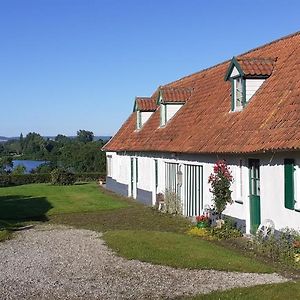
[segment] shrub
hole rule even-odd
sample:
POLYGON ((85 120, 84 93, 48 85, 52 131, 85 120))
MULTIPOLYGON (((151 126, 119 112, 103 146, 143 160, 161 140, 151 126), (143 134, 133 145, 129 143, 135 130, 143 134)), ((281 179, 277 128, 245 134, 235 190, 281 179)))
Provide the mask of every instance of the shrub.
POLYGON ((101 180, 104 181, 106 177, 106 175, 105 173, 95 172, 90 172, 88 173, 77 173, 75 174, 76 178, 76 181, 83 181, 81 182, 88 181, 97 181, 101 180))
POLYGON ((162 211, 167 213, 174 214, 182 214, 182 205, 180 197, 174 192, 166 189, 164 199, 164 205, 162 211))
POLYGON ((252 241, 249 242, 251 248, 254 252, 269 258, 273 261, 282 262, 290 264, 295 264, 299 263, 299 254, 298 241, 300 241, 300 236, 299 232, 289 228, 285 228, 278 232, 267 237, 265 237, 259 234, 254 237, 252 241))
POLYGON ((75 174, 72 173, 62 169, 55 169, 50 173, 51 175, 51 183, 55 185, 72 185, 75 183, 76 179, 76 178, 75 174))
POLYGON ((213 227, 212 227, 210 232, 212 236, 218 239, 227 239, 240 237, 242 236, 242 232, 237 228, 237 225, 233 218, 227 217, 224 218, 224 223, 221 228, 213 227))
POLYGON ((188 231, 188 235, 196 236, 204 238, 210 240, 214 239, 211 234, 211 230, 208 228, 200 228, 194 227, 188 231))
POLYGON ((228 203, 232 203, 231 192, 230 187, 233 180, 230 169, 229 168, 224 160, 218 160, 214 166, 213 171, 210 175, 208 181, 211 185, 210 193, 212 191, 214 206, 217 213, 218 213, 219 219, 221 219, 221 214, 225 209, 228 203))
POLYGON ((45 183, 50 182, 50 174, 25 174, 17 175, 11 174, 13 175, 1 175, 0 178, 0 186, 3 187, 17 185, 29 184, 34 183, 45 183))

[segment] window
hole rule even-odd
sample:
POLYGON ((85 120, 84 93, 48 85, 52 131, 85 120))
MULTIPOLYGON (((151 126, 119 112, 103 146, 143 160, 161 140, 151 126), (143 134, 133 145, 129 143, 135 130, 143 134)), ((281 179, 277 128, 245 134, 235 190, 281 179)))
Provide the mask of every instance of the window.
POLYGON ((136 184, 138 181, 138 158, 135 158, 136 164, 136 184))
POLYGON ((139 111, 137 111, 136 119, 137 123, 136 125, 137 129, 141 129, 142 125, 141 122, 142 124, 141 116, 141 112, 139 111))
POLYGON ((107 157, 107 176, 112 177, 112 157, 113 156, 109 155, 107 157))
POLYGON ((294 187, 295 165, 295 161, 292 159, 285 159, 284 162, 284 188, 285 204, 285 208, 294 210, 295 206, 295 192, 294 187))
POLYGON ((158 183, 158 160, 156 159, 154 160, 155 166, 155 187, 157 193, 158 183))
POLYGON ((244 90, 243 85, 244 85, 242 77, 238 77, 234 79, 232 83, 233 85, 233 111, 238 111, 242 110, 244 102, 244 90))
POLYGON ((243 160, 239 160, 239 164, 236 166, 235 171, 235 182, 236 196, 235 202, 242 204, 243 203, 242 199, 243 195, 243 180, 242 176, 243 168, 243 160))
POLYGON ((165 104, 161 104, 160 107, 160 125, 161 127, 166 125, 166 106, 165 104))

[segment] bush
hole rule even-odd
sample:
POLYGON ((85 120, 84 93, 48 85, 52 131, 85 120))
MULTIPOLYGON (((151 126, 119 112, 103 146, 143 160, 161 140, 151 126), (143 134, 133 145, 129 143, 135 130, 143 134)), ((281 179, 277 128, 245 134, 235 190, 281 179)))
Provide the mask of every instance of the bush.
POLYGON ((174 192, 170 191, 171 190, 166 190, 165 192, 164 201, 164 205, 162 211, 167 213, 174 214, 182 214, 182 206, 180 197, 174 192))
POLYGON ((189 236, 190 235, 204 238, 205 239, 210 240, 215 239, 211 236, 211 232, 210 228, 200 228, 194 227, 192 228, 187 232, 189 236))
POLYGON ((269 258, 270 259, 275 262, 276 261, 292 264, 298 263, 298 256, 299 252, 298 241, 300 241, 300 237, 299 233, 294 230, 286 228, 274 234, 265 237, 259 234, 255 236, 253 240, 249 242, 249 246, 254 252, 269 258))
POLYGON ((100 180, 105 181, 106 175, 105 173, 95 172, 92 172, 88 173, 77 173, 75 174, 76 178, 76 181, 83 181, 81 182, 88 181, 98 181, 100 180))
POLYGON ((212 236, 218 239, 227 239, 240 237, 242 236, 242 232, 238 229, 236 223, 233 218, 227 217, 224 218, 224 223, 221 228, 213 227, 211 228, 211 232, 210 232, 212 236))
POLYGON ((29 174, 15 175, 11 174, 13 175, 1 175, 0 178, 0 186, 3 187, 17 185, 29 184, 34 183, 45 183, 50 182, 50 174, 29 174))
MULTIPOLYGON (((49 173, 35 173, 33 174, 23 174, 17 175, 13 174, 7 175, 0 175, 0 187, 4 187, 18 185, 37 183, 48 183, 52 182, 51 179, 51 174, 49 173)), ((99 179, 104 180, 105 178, 105 174, 101 173, 80 173, 72 175, 75 176, 75 181, 87 181, 85 182, 94 181, 98 181, 99 179)))
POLYGON ((55 169, 50 173, 51 175, 51 183, 55 185, 72 185, 76 182, 76 178, 75 174, 72 173, 62 169, 55 169))

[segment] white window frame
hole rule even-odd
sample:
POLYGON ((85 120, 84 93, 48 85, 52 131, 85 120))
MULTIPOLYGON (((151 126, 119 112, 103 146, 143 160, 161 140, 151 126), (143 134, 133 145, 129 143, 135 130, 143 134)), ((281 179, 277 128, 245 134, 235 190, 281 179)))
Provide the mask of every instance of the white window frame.
POLYGON ((234 111, 241 111, 243 108, 243 96, 245 92, 243 89, 243 78, 240 76, 233 79, 234 99, 233 98, 234 103, 234 111), (239 95, 237 94, 240 93, 239 95), (238 85, 239 83, 239 87, 238 85))
POLYGON ((112 157, 111 155, 107 155, 107 175, 108 177, 112 177, 112 157))

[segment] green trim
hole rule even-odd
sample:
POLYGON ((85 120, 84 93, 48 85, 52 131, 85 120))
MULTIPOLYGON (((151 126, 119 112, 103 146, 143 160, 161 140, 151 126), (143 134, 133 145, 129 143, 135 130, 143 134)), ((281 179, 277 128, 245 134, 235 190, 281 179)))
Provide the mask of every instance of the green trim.
POLYGON ((258 191, 258 187, 259 187, 258 183, 260 180, 260 163, 259 159, 249 159, 248 161, 249 175, 249 185, 250 217, 250 232, 254 235, 256 231, 261 222, 261 217, 260 196, 260 192, 258 191), (252 166, 254 170, 254 172, 252 172, 252 171, 252 166), (253 182, 253 187, 252 185, 253 182))
POLYGON ((230 74, 231 74, 234 67, 236 67, 240 74, 240 76, 244 76, 244 73, 241 67, 236 58, 237 57, 233 57, 225 75, 224 79, 226 82, 229 78, 230 80, 230 74))
POLYGON ((138 110, 137 99, 137 97, 136 97, 134 102, 133 111, 134 112, 138 110))
POLYGON ((242 77, 242 90, 243 88, 242 93, 242 104, 243 108, 245 107, 246 103, 246 79, 242 77))
POLYGON ((153 160, 155 161, 155 185, 156 191, 157 193, 158 181, 158 160, 157 159, 153 160))
POLYGON ((136 183, 138 183, 138 158, 135 158, 136 164, 136 183))
POLYGON ((164 125, 166 125, 167 121, 167 106, 168 105, 164 104, 165 108, 164 121, 164 125))
POLYGON ((295 171, 294 167, 295 163, 294 159, 284 159, 284 186, 285 204, 285 208, 289 209, 294 210, 295 201, 294 192, 294 171, 295 171))
POLYGON ((164 98, 162 96, 162 91, 160 88, 158 95, 157 101, 156 104, 159 105, 160 105, 162 101, 159 100, 164 98))
POLYGON ((235 94, 234 89, 234 80, 232 79, 230 79, 231 85, 231 111, 233 112, 235 107, 234 102, 235 101, 234 98, 235 98, 234 95, 235 94))

